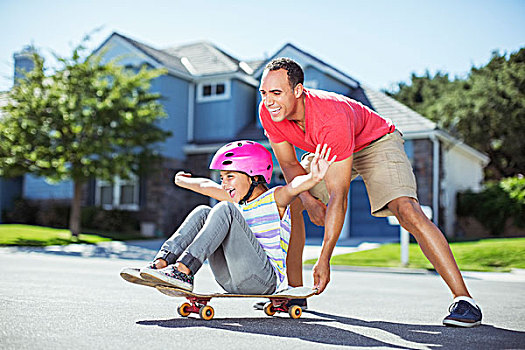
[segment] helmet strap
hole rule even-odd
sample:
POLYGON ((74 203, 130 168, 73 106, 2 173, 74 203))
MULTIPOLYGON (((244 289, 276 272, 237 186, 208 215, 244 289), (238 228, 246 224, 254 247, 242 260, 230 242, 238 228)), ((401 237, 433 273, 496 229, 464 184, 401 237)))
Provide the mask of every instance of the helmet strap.
POLYGON ((243 205, 246 204, 246 203, 252 194, 254 190, 258 185, 262 184, 266 184, 266 182, 263 177, 263 179, 262 181, 258 180, 256 176, 250 176, 250 178, 252 181, 249 189, 247 193, 239 202, 239 204, 243 205))

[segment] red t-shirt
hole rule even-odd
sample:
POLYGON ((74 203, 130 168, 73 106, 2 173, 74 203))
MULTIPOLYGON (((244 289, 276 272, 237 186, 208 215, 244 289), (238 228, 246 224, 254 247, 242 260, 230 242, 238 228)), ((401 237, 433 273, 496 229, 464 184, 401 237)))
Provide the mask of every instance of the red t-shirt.
POLYGON ((305 132, 297 124, 286 119, 280 122, 274 122, 271 118, 270 114, 262 102, 259 107, 259 116, 266 135, 274 144, 286 141, 307 152, 315 152, 317 144, 327 144, 332 148, 331 155, 337 155, 337 160, 344 160, 365 147, 375 140, 394 131, 395 127, 389 119, 384 118, 364 105, 350 98, 335 93, 311 89, 305 91, 305 132))

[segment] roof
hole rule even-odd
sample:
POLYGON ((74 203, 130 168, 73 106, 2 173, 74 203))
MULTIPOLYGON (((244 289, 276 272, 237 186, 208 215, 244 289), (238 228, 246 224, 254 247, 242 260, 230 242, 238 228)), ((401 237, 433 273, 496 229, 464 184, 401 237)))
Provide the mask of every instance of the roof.
POLYGON ((118 33, 114 32, 96 51, 102 47, 113 37, 117 37, 125 41, 161 65, 167 68, 182 73, 187 76, 190 75, 196 77, 224 74, 228 74, 240 72, 250 76, 262 61, 253 61, 249 63, 241 61, 207 41, 203 41, 162 49, 155 48, 140 42, 118 33))
MULTIPOLYGON (((271 57, 263 62, 268 62, 272 59, 282 56, 287 57, 291 57, 303 66, 303 70, 308 65, 314 66, 323 72, 353 88, 357 88, 359 86, 359 82, 345 73, 329 64, 306 52, 300 49, 291 43, 287 43, 271 57)), ((260 64, 254 74, 255 77, 261 76, 265 65, 260 64)))
POLYGON ((240 70, 240 61, 218 48, 214 45, 206 41, 202 41, 180 46, 168 48, 163 50, 164 53, 182 58, 182 59, 186 58, 187 61, 183 61, 192 75, 210 75, 236 72, 240 70))
POLYGON ((254 72, 258 70, 262 65, 267 63, 267 60, 265 59, 258 59, 256 60, 246 61, 246 63, 254 72))
POLYGON ((488 164, 489 159, 486 155, 452 136, 447 132, 439 129, 435 123, 396 100, 381 92, 372 89, 364 85, 360 85, 371 107, 382 116, 391 119, 394 124, 406 137, 410 138, 411 135, 413 138, 428 137, 431 133, 441 140, 453 145, 462 151, 480 160, 484 165, 488 164))
MULTIPOLYGON (((118 33, 114 32, 110 37, 116 36, 126 41, 144 53, 151 58, 164 66, 169 69, 170 68, 185 74, 190 74, 189 72, 182 62, 181 58, 177 56, 168 54, 164 52, 130 38, 118 33)), ((100 46, 100 47, 104 46, 107 41, 100 46)))
POLYGON ((437 129, 437 125, 433 122, 403 104, 381 92, 372 89, 362 84, 361 86, 371 107, 382 116, 390 119, 399 130, 405 134, 412 133, 419 133, 431 131, 437 129))

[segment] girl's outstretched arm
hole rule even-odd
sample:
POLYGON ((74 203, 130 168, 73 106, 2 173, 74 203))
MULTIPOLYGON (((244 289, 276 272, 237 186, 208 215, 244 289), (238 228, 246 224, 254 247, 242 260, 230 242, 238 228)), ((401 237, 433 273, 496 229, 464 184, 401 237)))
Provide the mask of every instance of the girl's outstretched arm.
POLYGON ((301 193, 310 189, 323 180, 331 164, 336 160, 336 156, 329 160, 331 148, 330 148, 325 144, 321 150, 321 145, 317 145, 316 151, 311 166, 311 171, 309 174, 297 176, 289 183, 285 186, 275 189, 275 201, 279 208, 284 208, 288 205, 301 193))
POLYGON ((174 181, 176 185, 193 191, 210 197, 220 201, 228 201, 232 202, 232 199, 226 191, 222 187, 222 186, 210 179, 202 177, 193 177, 191 173, 188 173, 183 171, 179 171, 175 176, 174 181))

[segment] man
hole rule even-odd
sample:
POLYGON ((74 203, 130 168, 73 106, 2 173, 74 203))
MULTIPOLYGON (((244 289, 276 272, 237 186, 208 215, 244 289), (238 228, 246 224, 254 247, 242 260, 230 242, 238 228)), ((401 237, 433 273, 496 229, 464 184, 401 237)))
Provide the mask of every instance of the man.
POLYGON ((286 58, 277 58, 268 63, 261 78, 260 91, 262 99, 259 109, 259 117, 287 182, 300 175, 305 174, 308 169, 309 155, 299 163, 293 146, 313 153, 317 144, 327 144, 338 158, 325 176, 325 188, 320 188, 302 193, 294 205, 292 212, 292 232, 287 263, 290 286, 302 286, 302 252, 305 241, 304 225, 301 214, 306 209, 313 223, 324 226, 325 230, 321 253, 313 269, 314 286, 322 293, 330 280, 330 258, 341 231, 345 217, 350 181, 360 174, 365 183, 371 204, 372 214, 376 216, 395 215, 402 226, 414 235, 423 252, 449 287, 454 297, 450 313, 443 321, 445 325, 471 327, 481 324, 481 311, 469 294, 448 244, 442 233, 424 214, 417 200, 415 178, 410 164, 404 150, 401 135, 391 122, 356 101, 344 96, 324 91, 303 88, 304 74, 301 67, 293 60, 286 58))

